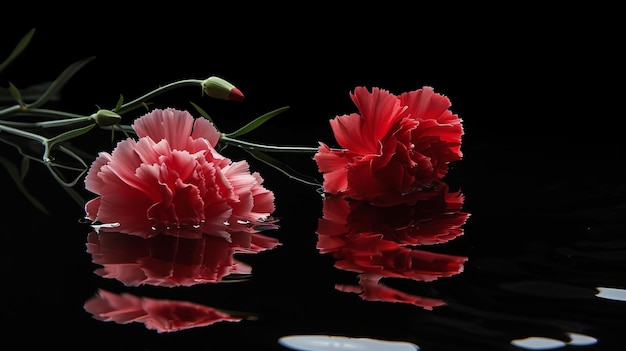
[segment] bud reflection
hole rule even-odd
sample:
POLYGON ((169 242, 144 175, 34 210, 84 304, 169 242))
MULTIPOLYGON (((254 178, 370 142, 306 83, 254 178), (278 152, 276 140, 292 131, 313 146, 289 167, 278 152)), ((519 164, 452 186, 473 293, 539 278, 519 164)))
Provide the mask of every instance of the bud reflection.
POLYGON ((445 243, 463 234, 463 227, 470 214, 461 211, 464 198, 460 192, 450 192, 447 184, 441 182, 431 191, 425 192, 421 200, 412 205, 398 205, 386 207, 376 206, 366 202, 352 200, 336 196, 325 196, 323 207, 323 217, 319 219, 317 231, 318 237, 317 248, 321 254, 331 253, 336 260, 335 267, 340 269, 359 273, 357 285, 336 284, 336 288, 341 291, 357 293, 365 300, 409 303, 428 309, 445 304, 443 300, 420 296, 401 291, 384 284, 382 278, 398 278, 427 282, 461 273, 467 257, 433 252, 414 248, 417 247, 445 243))

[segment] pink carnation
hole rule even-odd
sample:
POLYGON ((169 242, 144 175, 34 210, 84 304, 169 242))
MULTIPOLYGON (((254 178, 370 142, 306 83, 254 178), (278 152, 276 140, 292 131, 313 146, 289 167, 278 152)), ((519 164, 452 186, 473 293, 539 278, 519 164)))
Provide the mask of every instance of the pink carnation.
POLYGON ((86 219, 107 224, 115 224, 114 231, 148 238, 160 233, 191 238, 201 237, 203 233, 219 236, 230 240, 230 233, 243 231, 258 232, 258 225, 265 229, 272 226, 271 214, 274 210, 274 194, 262 186, 263 178, 257 173, 251 173, 247 161, 234 162, 218 153, 215 147, 221 135, 210 121, 202 118, 194 119, 189 112, 169 108, 156 109, 137 119, 132 126, 139 139, 128 138, 118 143, 112 153, 101 152, 93 163, 85 178, 86 189, 98 195, 85 205, 86 219))

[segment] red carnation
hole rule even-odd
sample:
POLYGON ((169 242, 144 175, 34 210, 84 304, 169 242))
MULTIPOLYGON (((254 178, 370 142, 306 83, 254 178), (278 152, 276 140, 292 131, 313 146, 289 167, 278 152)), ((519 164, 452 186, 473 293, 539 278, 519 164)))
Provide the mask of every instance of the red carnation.
POLYGON ((461 160, 462 154, 460 149, 463 130, 460 118, 449 110, 451 104, 448 98, 434 92, 433 88, 426 87, 397 96, 383 89, 373 88, 371 92, 364 87, 357 87, 350 96, 360 112, 336 117, 330 121, 334 135, 341 148, 332 148, 321 142, 314 159, 324 177, 323 187, 327 193, 338 194, 358 200, 366 200, 378 205, 390 205, 413 202, 420 196, 419 192, 447 174, 450 162, 461 160))

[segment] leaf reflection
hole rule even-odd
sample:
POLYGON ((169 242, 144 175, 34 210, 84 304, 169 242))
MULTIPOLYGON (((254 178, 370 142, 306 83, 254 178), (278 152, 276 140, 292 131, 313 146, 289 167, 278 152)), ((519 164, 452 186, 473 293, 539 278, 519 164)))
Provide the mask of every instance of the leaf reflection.
POLYGON ((460 191, 451 192, 447 184, 440 182, 430 191, 424 192, 422 198, 414 204, 410 205, 405 204, 385 207, 376 206, 366 202, 328 195, 324 198, 323 209, 323 216, 319 219, 317 231, 318 237, 317 248, 321 254, 330 253, 336 259, 335 268, 358 273, 359 286, 337 284, 336 289, 346 292, 358 293, 364 300, 408 303, 428 309, 446 304, 443 300, 407 293, 383 284, 382 278, 397 278, 428 282, 444 277, 448 277, 461 273, 468 257, 433 252, 415 247, 446 243, 463 234, 463 226, 469 217, 469 213, 461 211, 464 198, 460 191))

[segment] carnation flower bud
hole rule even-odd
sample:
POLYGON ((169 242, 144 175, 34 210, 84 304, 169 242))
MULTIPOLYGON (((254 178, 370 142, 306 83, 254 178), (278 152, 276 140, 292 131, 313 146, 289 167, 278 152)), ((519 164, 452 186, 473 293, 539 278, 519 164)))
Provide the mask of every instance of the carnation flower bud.
POLYGON ((100 109, 93 115, 92 115, 99 126, 109 126, 114 125, 119 123, 122 117, 118 114, 109 110, 101 109, 100 109))
POLYGON ((240 90, 230 83, 225 80, 218 77, 212 76, 202 82, 203 92, 209 96, 215 98, 224 100, 241 101, 244 99, 244 96, 240 90))

